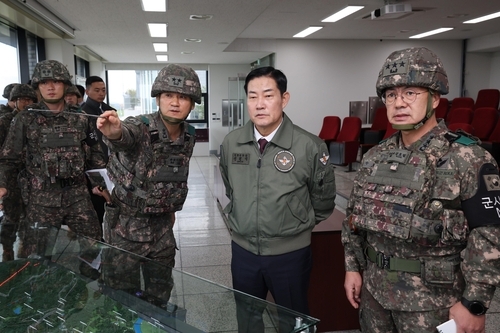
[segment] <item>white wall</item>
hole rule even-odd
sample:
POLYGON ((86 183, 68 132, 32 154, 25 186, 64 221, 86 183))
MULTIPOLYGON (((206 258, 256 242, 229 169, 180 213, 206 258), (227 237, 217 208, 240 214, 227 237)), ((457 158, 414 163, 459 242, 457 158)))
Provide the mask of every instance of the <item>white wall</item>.
POLYGON ((73 77, 75 72, 74 57, 74 48, 72 44, 63 39, 45 39, 46 59, 49 60, 56 60, 60 62, 66 66, 69 72, 73 77))
POLYGON ((228 77, 236 77, 240 73, 247 74, 250 70, 250 64, 244 64, 242 65, 209 65, 209 116, 210 120, 209 124, 210 142, 210 149, 219 152, 219 147, 228 131, 228 127, 222 127, 222 121, 212 121, 212 113, 218 114, 220 119, 222 111, 222 99, 228 99, 228 77))
POLYGON ((489 87, 492 88, 500 89, 500 52, 496 52, 492 54, 491 66, 490 75, 490 82, 489 87))
POLYGON ((319 133, 323 117, 329 115, 337 115, 342 118, 348 116, 349 110, 349 101, 359 101, 368 100, 368 96, 376 96, 375 86, 379 71, 387 56, 393 51, 414 46, 424 46, 429 48, 440 57, 448 74, 450 85, 449 99, 460 96, 460 82, 462 47, 462 41, 392 41, 356 40, 280 40, 275 43, 276 61, 276 68, 281 69, 287 77, 289 82, 288 89, 292 98, 285 110, 294 123, 315 134, 319 133))
POLYGON ((492 63, 492 53, 484 52, 468 52, 466 55, 465 80, 465 87, 464 96, 473 98, 475 100, 480 89, 490 88, 492 63))

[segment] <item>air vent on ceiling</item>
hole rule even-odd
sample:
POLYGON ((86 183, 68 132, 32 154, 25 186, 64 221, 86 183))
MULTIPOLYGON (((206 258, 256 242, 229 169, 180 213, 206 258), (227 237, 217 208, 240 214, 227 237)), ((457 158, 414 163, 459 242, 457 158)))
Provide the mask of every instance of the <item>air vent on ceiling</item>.
POLYGON ((210 15, 204 14, 202 15, 190 15, 190 20, 209 20, 213 18, 213 15, 210 15))

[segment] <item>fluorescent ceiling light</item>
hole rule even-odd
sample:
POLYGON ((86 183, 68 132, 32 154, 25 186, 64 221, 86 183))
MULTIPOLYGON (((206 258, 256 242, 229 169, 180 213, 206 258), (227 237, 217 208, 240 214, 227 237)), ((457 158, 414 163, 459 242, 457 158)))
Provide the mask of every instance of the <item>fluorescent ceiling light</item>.
POLYGON ((316 26, 312 26, 300 32, 293 36, 293 37, 298 38, 302 38, 307 36, 323 28, 324 27, 316 26))
POLYGON ((417 39, 426 37, 432 35, 437 34, 448 31, 454 29, 452 28, 441 28, 437 29, 420 34, 408 37, 410 38, 417 39))
POLYGON ((141 3, 143 11, 156 12, 166 12, 167 8, 166 0, 141 0, 141 3))
POLYGON ((156 55, 157 61, 166 62, 168 62, 168 55, 156 55))
POLYGON ((364 8, 364 6, 348 6, 325 19, 321 21, 323 22, 336 22, 364 8))
POLYGON ((163 23, 148 23, 148 25, 151 37, 167 37, 167 24, 163 23))
POLYGON ((494 13, 484 16, 474 19, 463 22, 465 24, 473 24, 496 18, 500 17, 500 12, 495 12, 497 13, 494 13))
POLYGON ((155 52, 168 52, 168 44, 166 43, 153 43, 153 45, 155 52))

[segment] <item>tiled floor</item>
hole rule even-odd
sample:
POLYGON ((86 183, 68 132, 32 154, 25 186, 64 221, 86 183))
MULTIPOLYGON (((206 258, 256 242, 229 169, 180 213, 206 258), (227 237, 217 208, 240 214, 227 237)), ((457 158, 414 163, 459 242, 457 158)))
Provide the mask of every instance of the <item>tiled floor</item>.
MULTIPOLYGON (((215 191, 214 182, 215 178, 214 167, 218 162, 215 156, 209 157, 195 157, 191 160, 189 180, 189 193, 183 210, 177 213, 177 220, 174 228, 176 235, 179 250, 176 259, 176 268, 177 268, 225 286, 231 287, 230 258, 230 235, 218 207, 217 201, 214 195, 215 191)), ((351 190, 355 172, 344 172, 348 169, 344 167, 336 167, 337 209, 343 211, 346 206, 347 200, 351 190)), ((497 292, 487 315, 486 332, 500 332, 500 292, 497 292)), ((359 333, 358 329, 353 331, 337 331, 341 333, 359 333)), ((354 170, 358 166, 354 165, 354 170)))

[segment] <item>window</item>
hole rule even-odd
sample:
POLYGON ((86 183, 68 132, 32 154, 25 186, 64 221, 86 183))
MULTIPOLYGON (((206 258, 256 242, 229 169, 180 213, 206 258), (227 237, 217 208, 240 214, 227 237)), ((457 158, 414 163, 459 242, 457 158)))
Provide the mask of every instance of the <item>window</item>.
POLYGON ((7 100, 1 96, 5 86, 11 83, 19 83, 20 79, 18 55, 17 42, 17 31, 0 20, 0 53, 2 56, 2 63, 7 65, 2 67, 2 73, 0 76, 0 104, 6 104, 7 100))
MULTIPOLYGON (((107 88, 109 99, 108 103, 117 110, 121 119, 142 114, 155 113, 158 109, 156 103, 156 99, 151 97, 151 88, 159 71, 157 70, 107 70, 108 81, 107 88)), ((196 104, 195 108, 190 114, 187 120, 196 128, 208 128, 208 95, 207 91, 208 71, 204 70, 196 70, 199 77, 202 90, 202 104, 196 104)))

